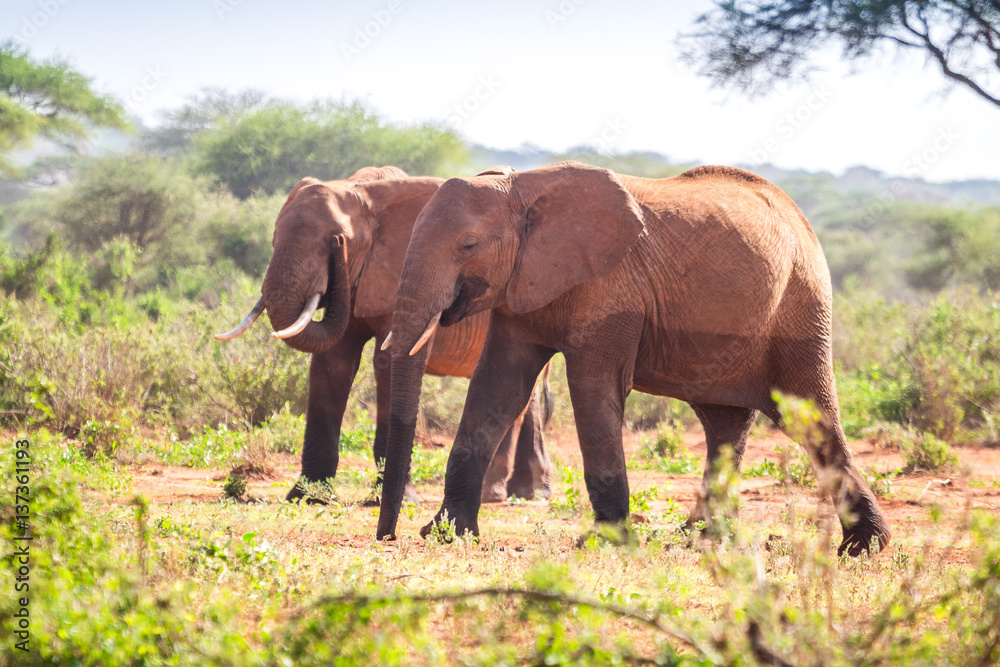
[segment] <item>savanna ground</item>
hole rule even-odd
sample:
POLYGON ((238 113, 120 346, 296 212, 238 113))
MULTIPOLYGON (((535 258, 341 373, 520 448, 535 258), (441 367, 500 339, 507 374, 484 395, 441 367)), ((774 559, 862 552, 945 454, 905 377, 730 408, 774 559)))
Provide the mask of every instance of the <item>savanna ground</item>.
POLYGON ((701 484, 705 439, 680 409, 679 414, 654 431, 625 431, 632 505, 633 543, 619 546, 596 538, 577 546, 592 524, 574 430, 558 425, 546 432, 553 460, 553 498, 482 506, 480 540, 421 541, 417 531, 435 512, 442 495, 447 436, 434 434, 416 451, 414 474, 422 502, 404 507, 397 542, 376 543, 377 508, 363 506, 375 477, 370 453, 371 423, 360 409, 342 438, 341 468, 331 488, 313 489, 328 505, 287 504, 281 501, 300 470, 293 446, 302 421, 287 414, 247 433, 208 429, 185 442, 148 437, 118 438, 113 456, 91 452, 96 428, 73 439, 46 432, 6 433, 5 469, 11 468, 14 438, 28 437, 33 457, 32 657, 5 653, 14 664, 329 664, 583 664, 606 663, 774 664, 993 663, 1000 638, 996 604, 1000 593, 1000 450, 979 446, 954 448, 946 465, 935 473, 923 471, 881 431, 851 444, 857 463, 877 490, 894 532, 891 546, 876 558, 838 559, 839 527, 831 505, 817 494, 804 454, 783 434, 760 423, 754 428, 738 483, 721 471, 718 487, 741 511, 723 540, 688 540, 677 531, 701 484))

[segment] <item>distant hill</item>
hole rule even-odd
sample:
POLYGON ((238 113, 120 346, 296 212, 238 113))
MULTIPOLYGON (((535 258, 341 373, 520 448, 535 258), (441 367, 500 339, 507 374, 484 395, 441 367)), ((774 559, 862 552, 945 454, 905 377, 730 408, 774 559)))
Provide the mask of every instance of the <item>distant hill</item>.
MULTIPOLYGON (((823 190, 843 196, 867 197, 894 202, 917 202, 959 206, 1000 205, 1000 181, 982 179, 936 183, 910 178, 887 176, 876 170, 861 166, 852 167, 839 176, 826 172, 813 172, 783 169, 769 164, 754 166, 736 164, 741 167, 758 174, 785 189, 798 201, 802 194, 809 200, 810 190, 823 190)), ((602 156, 585 147, 576 148, 564 153, 545 151, 531 145, 516 149, 502 150, 476 145, 472 151, 475 167, 482 167, 505 164, 520 170, 531 169, 565 159, 573 159, 596 164, 612 161, 628 166, 634 162, 643 171, 675 172, 697 165, 671 162, 667 156, 653 152, 636 152, 615 156, 602 156)), ((625 171, 634 175, 655 175, 625 171)), ((803 208, 809 214, 807 203, 803 208)))

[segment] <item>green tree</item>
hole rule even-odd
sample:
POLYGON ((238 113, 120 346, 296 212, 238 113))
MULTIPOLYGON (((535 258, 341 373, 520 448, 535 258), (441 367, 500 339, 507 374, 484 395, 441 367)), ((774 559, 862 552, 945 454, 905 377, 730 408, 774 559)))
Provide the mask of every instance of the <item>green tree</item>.
POLYGON ((363 166, 393 164, 412 174, 440 174, 466 161, 466 148, 455 134, 431 124, 401 126, 386 122, 359 104, 316 104, 306 107, 275 103, 225 120, 203 133, 196 143, 203 171, 227 186, 238 197, 245 198, 254 193, 270 194, 285 193, 304 176, 332 179, 345 177, 363 166))
POLYGON ((988 0, 715 0, 715 8, 697 18, 695 32, 681 36, 683 54, 705 74, 721 84, 730 84, 749 92, 767 90, 775 81, 799 78, 811 71, 810 56, 829 43, 839 43, 847 60, 861 59, 884 47, 923 52, 950 81, 966 87, 1000 108, 1000 1, 988 0))
POLYGON ((9 42, 0 45, 0 171, 14 176, 20 174, 7 157, 15 149, 30 147, 37 136, 71 145, 87 136, 88 127, 127 128, 122 107, 112 98, 95 93, 91 87, 91 80, 73 69, 64 61, 55 59, 39 62, 29 57, 25 51, 9 42))
POLYGON ((189 97, 185 104, 164 114, 166 122, 162 127, 146 130, 142 143, 151 149, 166 153, 176 153, 188 148, 196 137, 215 126, 240 115, 253 112, 278 102, 261 89, 249 89, 233 92, 223 88, 213 87, 206 87, 196 94, 189 97))

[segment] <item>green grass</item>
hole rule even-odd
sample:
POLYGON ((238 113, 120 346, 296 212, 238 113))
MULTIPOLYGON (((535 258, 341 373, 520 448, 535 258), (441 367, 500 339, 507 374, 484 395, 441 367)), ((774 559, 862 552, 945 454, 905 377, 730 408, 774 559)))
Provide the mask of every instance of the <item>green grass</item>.
MULTIPOLYGON (((614 664, 645 661, 668 664, 751 664, 761 646, 794 664, 933 664, 943 655, 958 664, 995 661, 1000 630, 993 621, 1000 599, 1000 521, 988 511, 936 512, 929 520, 934 529, 896 527, 896 549, 875 559, 840 560, 830 555, 837 536, 826 531, 822 517, 805 514, 753 523, 739 521, 721 543, 700 542, 686 548, 674 531, 681 515, 665 488, 653 485, 632 493, 631 506, 651 522, 636 526, 632 544, 619 546, 593 539, 582 550, 573 544, 590 520, 578 512, 569 517, 535 502, 484 509, 480 541, 456 538, 450 545, 419 541, 414 535, 432 511, 429 505, 402 514, 398 541, 383 545, 372 540, 377 513, 355 504, 320 506, 266 502, 250 505, 225 501, 159 504, 108 498, 103 465, 118 465, 79 454, 79 444, 37 431, 29 434, 32 444, 32 649, 18 664, 176 665, 395 664, 614 664), (969 565, 953 566, 941 557, 958 549, 969 565)), ((563 465, 560 491, 580 486, 580 471, 563 465)), ((9 485, 13 449, 8 441, 0 460, 9 485)), ((7 544, 15 527, 6 515, 0 529, 7 544)), ((4 650, 13 645, 8 624, 0 627, 4 650)), ((0 612, 9 618, 14 600, 0 597, 0 612)), ((439 494, 438 482, 421 485, 421 493, 439 494)), ((0 569, 9 580, 11 559, 2 559, 0 569)))

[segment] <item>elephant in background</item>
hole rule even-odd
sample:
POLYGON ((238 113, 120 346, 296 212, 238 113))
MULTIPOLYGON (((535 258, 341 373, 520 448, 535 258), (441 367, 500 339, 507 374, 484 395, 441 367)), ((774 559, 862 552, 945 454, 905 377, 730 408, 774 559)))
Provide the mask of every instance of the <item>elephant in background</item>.
MULTIPOLYGON (((396 167, 366 168, 360 170, 347 179, 325 182, 305 177, 293 188, 277 217, 273 240, 274 252, 262 284, 262 298, 238 327, 215 338, 226 341, 243 333, 266 308, 276 337, 297 350, 312 353, 305 435, 302 457, 302 477, 309 482, 334 478, 338 467, 340 430, 349 395, 367 341, 376 338, 374 365, 377 399, 376 434, 373 449, 377 466, 384 461, 388 433, 390 366, 390 354, 380 349, 390 331, 394 299, 414 221, 422 207, 444 181, 436 178, 412 178, 396 167), (312 321, 317 308, 326 308, 322 320, 312 321)), ((544 399, 551 396, 540 386, 531 402, 512 424, 489 475, 490 482, 482 494, 485 502, 500 502, 510 495, 531 498, 536 490, 550 496, 550 464, 542 439, 544 399)), ((423 371, 434 375, 471 377, 485 339, 490 314, 485 312, 439 332, 426 342, 430 348, 423 371)), ((304 496, 297 484, 287 495, 288 501, 304 496)), ((417 499, 411 485, 407 481, 406 496, 417 499)))
POLYGON ((709 476, 723 446, 731 446, 737 468, 758 411, 780 425, 782 419, 771 392, 777 391, 813 400, 822 417, 818 442, 805 444, 821 482, 840 512, 843 534, 840 552, 859 556, 875 538, 884 548, 891 531, 875 497, 853 463, 840 422, 831 351, 832 289, 824 254, 807 220, 787 194, 755 174, 729 167, 699 167, 665 180, 630 177, 578 163, 567 162, 525 172, 447 180, 429 201, 416 221, 401 278, 394 311, 390 432, 378 538, 394 536, 412 440, 421 372, 427 352, 418 343, 439 324, 454 324, 492 308, 492 316, 482 356, 472 379, 459 428, 447 467, 444 499, 436 520, 446 511, 457 531, 478 533, 480 491, 488 463, 504 432, 528 400, 538 372, 557 351, 563 353, 583 461, 585 482, 598 522, 623 526, 628 516, 629 494, 622 440, 624 402, 632 389, 690 402, 705 429, 708 453, 702 495, 690 518, 704 520, 709 476))

